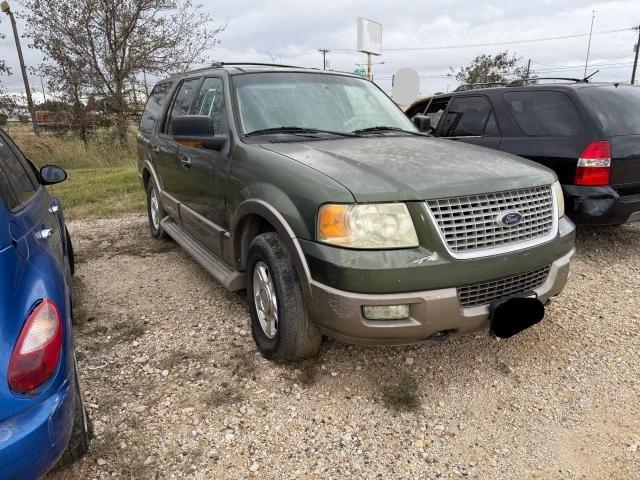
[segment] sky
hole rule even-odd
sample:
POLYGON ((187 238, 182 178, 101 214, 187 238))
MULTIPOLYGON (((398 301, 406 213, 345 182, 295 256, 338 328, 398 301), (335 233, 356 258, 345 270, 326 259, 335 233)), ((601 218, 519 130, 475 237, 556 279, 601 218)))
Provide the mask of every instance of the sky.
MULTIPOLYGON (((588 73, 601 70, 594 78, 601 81, 630 81, 634 46, 639 36, 631 28, 640 24, 640 0, 607 1, 557 0, 502 1, 484 2, 465 0, 340 1, 332 0, 285 1, 281 0, 236 0, 220 2, 206 2, 205 7, 219 24, 226 24, 227 28, 219 37, 222 43, 209 53, 211 60, 270 62, 322 68, 321 48, 330 49, 327 58, 331 69, 351 72, 366 61, 366 55, 356 51, 356 18, 366 17, 382 24, 382 55, 374 58, 374 81, 390 92, 393 73, 404 67, 414 68, 420 76, 420 93, 424 95, 454 89, 459 83, 447 76, 450 67, 458 68, 468 64, 479 54, 494 54, 507 49, 521 58, 524 64, 531 58, 533 70, 540 76, 583 77, 593 10, 595 14, 588 73), (541 41, 531 40, 582 34, 578 37, 541 41)), ((6 88, 15 92, 24 91, 8 19, 3 15, 0 21, 0 32, 7 36, 0 40, 0 56, 13 68, 14 76, 0 78, 6 88)), ((41 59, 39 53, 28 48, 27 41, 23 40, 26 64, 37 65, 41 59)), ((40 91, 40 78, 31 77, 32 89, 40 91)), ((19 14, 20 6, 14 1, 14 11, 19 14)))

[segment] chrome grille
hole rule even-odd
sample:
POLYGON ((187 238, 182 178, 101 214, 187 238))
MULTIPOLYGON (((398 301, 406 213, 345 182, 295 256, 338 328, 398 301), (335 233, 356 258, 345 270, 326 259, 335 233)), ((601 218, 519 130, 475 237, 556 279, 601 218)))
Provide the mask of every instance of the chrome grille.
POLYGON ((470 253, 537 239, 551 233, 554 220, 552 186, 541 186, 504 192, 431 200, 426 202, 450 250, 455 253, 470 253), (497 222, 498 215, 517 210, 522 216, 522 222, 513 226, 502 226, 497 222))
POLYGON ((462 287, 457 290, 460 303, 464 307, 471 307, 490 303, 496 300, 520 293, 535 289, 542 285, 547 280, 550 270, 550 265, 530 272, 485 283, 462 287))

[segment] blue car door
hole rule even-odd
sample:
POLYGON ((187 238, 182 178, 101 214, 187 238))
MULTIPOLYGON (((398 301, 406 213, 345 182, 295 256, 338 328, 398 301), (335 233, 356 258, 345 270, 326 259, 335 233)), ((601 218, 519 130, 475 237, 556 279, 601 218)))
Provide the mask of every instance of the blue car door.
POLYGON ((63 218, 58 199, 51 196, 47 190, 40 185, 37 174, 34 168, 11 140, 0 132, 0 148, 4 150, 0 154, 5 171, 14 190, 18 190, 16 195, 21 203, 16 209, 13 220, 17 229, 16 235, 29 235, 33 248, 46 250, 53 258, 59 267, 60 271, 65 272, 65 235, 63 218))

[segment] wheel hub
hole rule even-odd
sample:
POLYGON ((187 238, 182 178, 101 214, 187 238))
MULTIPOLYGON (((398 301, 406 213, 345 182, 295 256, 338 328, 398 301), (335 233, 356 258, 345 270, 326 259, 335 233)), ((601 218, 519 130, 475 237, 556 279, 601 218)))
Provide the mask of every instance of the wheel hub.
POLYGON ((255 305, 260 327, 267 338, 272 339, 276 337, 278 325, 278 312, 277 299, 273 282, 268 266, 263 261, 259 261, 254 265, 253 278, 253 288, 255 305))

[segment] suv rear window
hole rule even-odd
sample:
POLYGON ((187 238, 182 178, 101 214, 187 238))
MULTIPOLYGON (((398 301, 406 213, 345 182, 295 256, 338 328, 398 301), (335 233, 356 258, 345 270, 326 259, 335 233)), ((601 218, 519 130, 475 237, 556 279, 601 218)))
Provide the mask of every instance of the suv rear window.
POLYGON ((582 88, 579 91, 587 107, 596 117, 600 122, 605 133, 612 136, 618 136, 640 134, 640 88, 636 87, 599 86, 582 88))
POLYGON ((163 103, 166 96, 170 89, 171 85, 170 83, 162 83, 164 84, 159 84, 154 87, 150 95, 142 117, 139 129, 146 133, 151 133, 160 114, 163 103))
POLYGON ((527 91, 525 92, 511 92, 503 93, 503 97, 506 101, 518 125, 527 136, 544 136, 553 137, 580 136, 586 133, 584 123, 574 104, 566 94, 558 91, 527 91))

